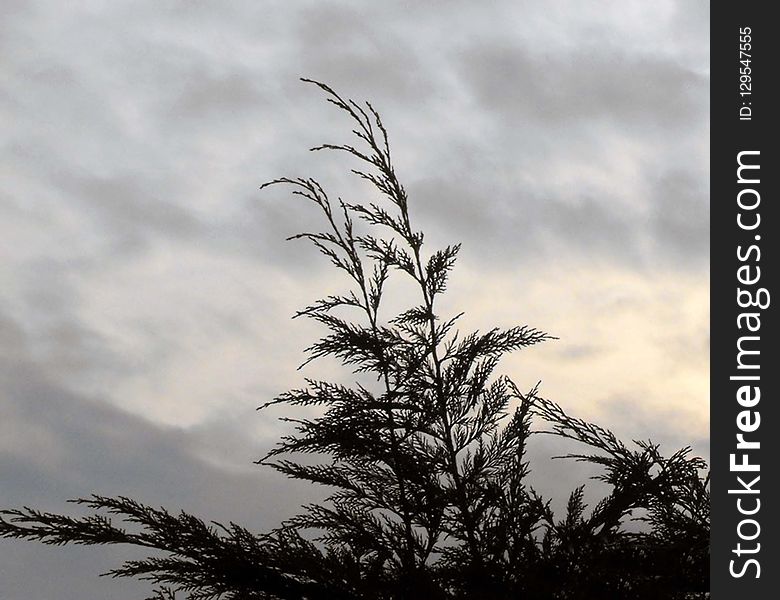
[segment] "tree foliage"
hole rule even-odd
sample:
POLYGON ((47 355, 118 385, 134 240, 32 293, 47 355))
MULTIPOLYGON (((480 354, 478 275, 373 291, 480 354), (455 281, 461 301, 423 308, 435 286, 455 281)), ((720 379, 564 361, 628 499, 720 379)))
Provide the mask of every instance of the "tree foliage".
POLYGON ((128 498, 93 496, 75 501, 95 510, 92 516, 76 518, 26 509, 1 511, 0 535, 52 544, 129 544, 150 549, 149 558, 127 562, 109 575, 148 579, 156 586, 154 598, 229 599, 465 599, 688 598, 708 589, 709 489, 706 465, 685 448, 665 458, 651 441, 622 442, 609 430, 569 416, 556 404, 540 396, 537 386, 525 391, 495 370, 503 355, 552 339, 547 333, 525 326, 462 334, 456 327, 460 315, 442 315, 437 307, 461 246, 428 250, 423 233, 413 226, 406 192, 394 172, 386 128, 371 104, 344 99, 323 83, 313 82, 352 123, 357 146, 328 144, 315 148, 345 152, 358 161, 353 172, 378 191, 378 201, 358 204, 332 200, 316 180, 283 178, 265 185, 285 185, 322 212, 324 229, 292 236, 312 243, 351 283, 343 294, 324 297, 294 315, 318 321, 326 333, 307 349, 307 362, 324 357, 336 358, 362 380, 351 387, 308 378, 303 387, 289 391, 263 406, 316 407, 317 417, 284 417, 292 429, 260 462, 290 477, 325 486, 331 493, 326 502, 310 506, 272 532, 259 536, 235 524, 207 523, 192 515, 151 508, 128 498), (599 465, 610 492, 590 511, 585 505, 583 486, 571 492, 564 517, 556 519, 548 502, 529 486, 526 451, 534 417, 549 422, 549 433, 581 443, 588 451, 567 458, 599 465), (389 280, 405 278, 417 291, 401 311, 392 314, 383 302, 389 280), (633 516, 644 521, 644 527, 631 533, 624 524, 633 516))

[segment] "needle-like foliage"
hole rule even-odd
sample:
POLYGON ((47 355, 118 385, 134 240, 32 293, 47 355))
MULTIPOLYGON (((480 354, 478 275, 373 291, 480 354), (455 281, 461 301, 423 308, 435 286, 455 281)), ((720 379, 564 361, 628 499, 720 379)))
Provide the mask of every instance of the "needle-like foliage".
POLYGON ((146 578, 156 584, 155 599, 171 599, 178 592, 191 599, 458 599, 683 598, 707 590, 709 515, 708 481, 699 475, 706 466, 684 449, 666 458, 652 442, 635 442, 631 449, 605 429, 568 416, 559 406, 539 396, 537 386, 525 391, 495 371, 503 355, 551 339, 547 333, 525 326, 463 334, 455 330, 460 315, 442 315, 437 307, 461 246, 428 249, 423 233, 414 227, 406 191, 395 174, 385 125, 371 104, 344 99, 323 83, 313 82, 351 120, 357 145, 327 144, 313 149, 343 151, 357 161, 354 173, 374 187, 378 200, 357 204, 331 199, 317 180, 285 177, 265 185, 287 185, 293 194, 311 203, 323 216, 324 229, 292 236, 309 241, 349 280, 349 289, 314 302, 294 315, 318 321, 326 333, 307 349, 306 363, 324 357, 336 358, 362 380, 352 386, 311 379, 263 406, 316 407, 314 418, 285 417, 293 429, 259 462, 293 478, 325 486, 332 493, 324 503, 310 506, 269 534, 255 535, 236 525, 207 524, 189 514, 172 515, 125 498, 92 497, 77 501, 97 511, 92 517, 74 518, 27 509, 1 511, 0 535, 58 544, 131 544, 153 550, 149 558, 127 563, 109 575, 146 578), (571 494, 564 519, 556 520, 547 502, 528 486, 526 450, 534 414, 551 423, 551 433, 585 444, 592 452, 570 457, 600 465, 611 492, 589 512, 580 486, 571 494), (382 303, 395 278, 405 279, 417 291, 400 310, 382 303), (640 533, 626 531, 622 524, 634 514, 646 522, 640 533), (120 525, 102 514, 120 516, 120 525))

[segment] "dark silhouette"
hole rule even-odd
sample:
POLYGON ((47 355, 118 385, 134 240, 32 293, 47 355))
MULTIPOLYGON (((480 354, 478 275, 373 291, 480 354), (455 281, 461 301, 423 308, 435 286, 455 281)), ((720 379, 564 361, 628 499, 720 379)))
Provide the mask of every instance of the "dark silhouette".
POLYGON ((151 508, 128 498, 92 497, 75 501, 95 509, 94 517, 75 518, 28 509, 1 511, 0 535, 58 544, 130 544, 150 548, 149 559, 127 562, 110 575, 150 579, 157 587, 155 599, 171 599, 178 592, 191 599, 491 599, 653 599, 704 597, 708 588, 709 538, 709 482, 705 463, 685 448, 665 458, 651 441, 626 445, 605 429, 572 417, 533 388, 523 392, 510 378, 493 374, 502 355, 551 339, 546 333, 525 326, 462 334, 454 330, 459 316, 442 316, 436 310, 460 246, 424 251, 424 235, 412 225, 406 192, 394 173, 385 127, 374 108, 341 97, 325 84, 312 82, 325 92, 329 101, 350 117, 360 146, 326 145, 316 148, 346 151, 363 165, 354 172, 378 190, 382 202, 361 204, 334 203, 313 179, 280 179, 265 185, 285 184, 324 214, 324 231, 293 236, 308 240, 352 281, 344 295, 325 297, 295 314, 323 324, 327 333, 308 349, 308 361, 329 355, 355 371, 363 383, 351 387, 307 379, 305 387, 285 393, 269 404, 321 407, 321 416, 308 419, 285 418, 295 429, 259 462, 292 477, 327 486, 333 492, 325 504, 312 506, 271 533, 256 535, 237 525, 208 524, 192 515, 151 508), (571 493, 564 518, 556 520, 547 502, 525 483, 530 469, 525 454, 534 415, 550 423, 550 433, 582 443, 589 451, 568 457, 598 465, 610 492, 589 512, 580 486, 571 493), (382 301, 389 278, 407 278, 418 292, 401 313, 388 315, 382 301), (622 523, 633 515, 646 523, 640 532, 627 532, 622 523), (304 454, 320 460, 299 462, 293 457, 304 454), (118 516, 122 523, 114 524, 105 514, 118 516))

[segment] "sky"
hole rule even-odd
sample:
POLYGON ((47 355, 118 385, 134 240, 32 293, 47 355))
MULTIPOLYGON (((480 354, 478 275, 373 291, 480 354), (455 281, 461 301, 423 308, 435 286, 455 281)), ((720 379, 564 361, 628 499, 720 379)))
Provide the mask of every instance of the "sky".
MULTIPOLYGON (((279 189, 259 190, 261 183, 280 176, 316 176, 333 195, 357 202, 374 198, 351 174, 349 157, 306 152, 311 145, 347 141, 351 124, 299 77, 318 78, 351 98, 370 100, 384 117, 399 177, 409 193, 412 217, 433 246, 463 242, 443 310, 465 313, 463 330, 529 324, 560 338, 507 357, 499 369, 527 389, 541 379, 541 392, 573 414, 603 424, 627 439, 653 437, 669 452, 689 443, 699 455, 708 456, 709 240, 709 9, 707 1, 590 1, 410 2, 140 0, 111 2, 6 0, 0 4, 0 428, 0 504, 79 513, 65 500, 93 493, 130 495, 138 500, 268 530, 323 493, 252 465, 284 430, 280 409, 256 412, 256 407, 309 377, 334 377, 333 362, 295 370, 320 329, 289 316, 324 293, 338 292, 342 283, 310 247, 283 239, 318 224, 316 212, 279 189)), ((0 539, 0 600, 144 597, 145 585, 96 577, 133 553, 122 549, 62 549, 0 539)), ((532 444, 536 487, 558 496, 589 475, 580 465, 548 460, 558 449, 553 438, 539 436, 532 444)))

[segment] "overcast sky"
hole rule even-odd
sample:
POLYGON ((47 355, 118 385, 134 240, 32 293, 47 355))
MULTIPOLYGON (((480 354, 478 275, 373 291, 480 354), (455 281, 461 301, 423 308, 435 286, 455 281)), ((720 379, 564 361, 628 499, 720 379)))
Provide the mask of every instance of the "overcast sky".
MULTIPOLYGON (((279 176, 315 175, 334 194, 355 202, 366 198, 367 189, 348 177, 348 157, 307 153, 318 143, 346 141, 350 126, 301 75, 325 81, 347 96, 373 101, 389 129, 397 170, 409 193, 413 217, 434 244, 464 242, 445 309, 467 311, 464 329, 529 323, 561 338, 508 357, 500 369, 526 388, 542 379, 542 392, 578 416, 598 421, 626 437, 655 437, 669 450, 688 444, 708 455, 708 277, 709 13, 706 1, 335 2, 165 0, 117 2, 3 0, 0 11, 0 506, 29 505, 72 512, 64 500, 93 492, 130 495, 147 503, 191 510, 209 519, 234 519, 260 531, 274 526, 316 492, 251 465, 280 435, 279 412, 255 413, 255 407, 300 382, 302 351, 319 332, 313 324, 288 320, 294 311, 325 292, 339 291, 330 268, 309 248, 282 240, 317 221, 311 207, 290 200, 281 188, 259 192, 260 183, 279 176)), ((0 540, 0 600, 143 597, 145 586, 96 578, 126 553, 94 549, 63 550, 0 540)), ((534 448, 536 481, 542 490, 561 492, 554 481, 578 479, 577 465, 549 462, 550 442, 539 439, 534 448)), ((310 366, 305 376, 328 376, 332 364, 310 366)))

